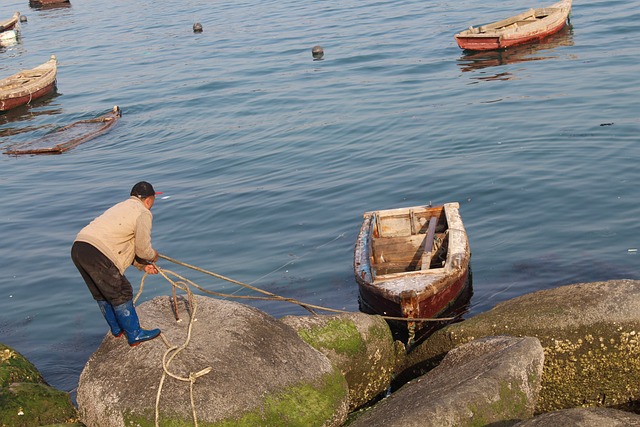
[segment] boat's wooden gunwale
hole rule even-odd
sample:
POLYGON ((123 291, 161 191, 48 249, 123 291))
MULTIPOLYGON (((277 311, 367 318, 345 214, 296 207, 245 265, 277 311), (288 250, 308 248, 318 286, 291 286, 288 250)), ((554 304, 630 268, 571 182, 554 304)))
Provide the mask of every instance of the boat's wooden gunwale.
POLYGON ((0 32, 6 31, 14 29, 19 20, 20 12, 15 12, 11 18, 6 19, 2 21, 0 21, 0 32))

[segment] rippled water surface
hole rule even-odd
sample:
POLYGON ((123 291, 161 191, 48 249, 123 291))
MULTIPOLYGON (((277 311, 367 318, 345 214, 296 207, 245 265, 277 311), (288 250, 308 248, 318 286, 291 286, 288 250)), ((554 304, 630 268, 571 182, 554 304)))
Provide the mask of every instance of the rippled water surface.
MULTIPOLYGON (((636 248, 640 246, 638 170, 640 123, 640 50, 636 42, 640 12, 639 1, 590 1, 573 3, 572 26, 540 44, 499 53, 463 54, 452 39, 456 31, 547 3, 510 0, 498 4, 472 0, 443 3, 414 1, 341 2, 293 1, 124 1, 96 2, 73 0, 71 8, 30 10, 27 0, 2 0, 1 19, 19 9, 27 18, 14 45, 0 48, 0 78, 39 64, 55 53, 59 62, 57 95, 31 106, 0 115, 0 149, 23 143, 60 126, 99 115, 119 104, 124 116, 111 132, 59 156, 0 156, 0 340, 29 357, 53 386, 73 392, 84 364, 106 333, 106 325, 68 255, 77 231, 107 207, 124 199, 134 182, 148 180, 165 193, 154 205, 154 245, 165 255, 300 301, 341 309, 358 311, 357 287, 352 274, 353 247, 363 211, 458 200, 471 245, 474 286, 471 315, 488 310, 498 302, 533 291, 577 282, 639 277, 636 248), (311 47, 323 45, 324 60, 313 61, 311 47), (194 22, 202 23, 203 34, 192 33, 194 22)), ((161 266, 181 273, 210 290, 248 295, 234 285, 162 262, 161 266)), ((306 312, 291 304, 258 301, 250 303, 277 317, 306 312)), ((141 300, 171 293, 168 283, 158 276, 147 280, 141 300)), ((127 275, 137 289, 142 275, 130 268, 127 275)))

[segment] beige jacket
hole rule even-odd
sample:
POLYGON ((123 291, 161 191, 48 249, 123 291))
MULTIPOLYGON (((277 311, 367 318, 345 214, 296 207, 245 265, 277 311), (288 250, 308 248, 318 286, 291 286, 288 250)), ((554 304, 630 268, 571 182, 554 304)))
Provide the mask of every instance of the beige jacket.
POLYGON ((123 275, 127 267, 133 264, 140 269, 144 266, 134 262, 135 256, 147 260, 152 260, 156 253, 151 244, 152 214, 137 197, 132 196, 127 200, 117 204, 107 210, 80 231, 76 237, 75 241, 90 243, 111 260, 123 275))

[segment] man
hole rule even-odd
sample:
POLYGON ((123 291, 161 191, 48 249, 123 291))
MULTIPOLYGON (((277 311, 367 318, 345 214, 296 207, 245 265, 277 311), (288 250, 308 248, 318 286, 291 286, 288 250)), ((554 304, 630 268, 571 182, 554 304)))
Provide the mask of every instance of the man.
POLYGON ((133 302, 133 292, 131 284, 124 275, 124 271, 132 264, 150 274, 158 274, 157 270, 153 264, 158 258, 158 253, 151 245, 152 214, 150 210, 154 203, 156 193, 150 183, 143 181, 134 185, 130 193, 130 198, 111 207, 79 232, 71 248, 71 258, 82 276, 111 329, 111 333, 117 338, 126 332, 129 345, 136 346, 142 342, 156 338, 161 333, 159 329, 146 330, 141 328, 133 302))

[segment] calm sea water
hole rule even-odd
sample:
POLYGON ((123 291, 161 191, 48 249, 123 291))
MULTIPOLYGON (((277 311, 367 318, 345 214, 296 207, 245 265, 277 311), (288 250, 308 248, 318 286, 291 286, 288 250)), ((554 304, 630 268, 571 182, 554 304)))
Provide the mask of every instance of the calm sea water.
MULTIPOLYGON (((27 0, 2 0, 0 18, 19 10, 28 18, 15 45, 0 49, 0 78, 41 63, 55 53, 59 62, 57 96, 27 108, 0 115, 0 150, 30 140, 58 126, 99 115, 118 104, 124 112, 120 123, 109 133, 59 156, 0 157, 0 340, 28 356, 53 386, 73 392, 84 364, 106 333, 106 325, 69 257, 70 246, 78 230, 109 206, 126 198, 133 183, 147 179, 165 194, 154 205, 154 244, 163 254, 284 296, 339 309, 358 311, 357 287, 352 275, 353 247, 363 211, 458 200, 471 244, 474 281, 471 315, 486 311, 497 303, 525 293, 570 283, 639 277, 640 217, 638 161, 640 154, 640 49, 637 43, 640 1, 588 1, 574 3, 572 27, 539 45, 497 54, 463 55, 452 36, 469 25, 484 23, 545 3, 520 0, 489 3, 479 0, 427 3, 415 0, 363 2, 271 1, 126 1, 95 2, 73 0, 70 9, 30 10, 27 0), (311 47, 323 45, 325 60, 313 61, 311 47), (195 21, 203 24, 203 34, 192 33, 195 21)), ((164 262, 159 265, 181 273, 210 290, 249 295, 235 286, 164 262)), ((275 316, 306 313, 294 305, 260 301, 250 303, 275 316)), ((147 280, 142 300, 171 293, 167 282, 156 276, 147 280)), ((142 275, 132 268, 127 275, 137 290, 142 275)))

